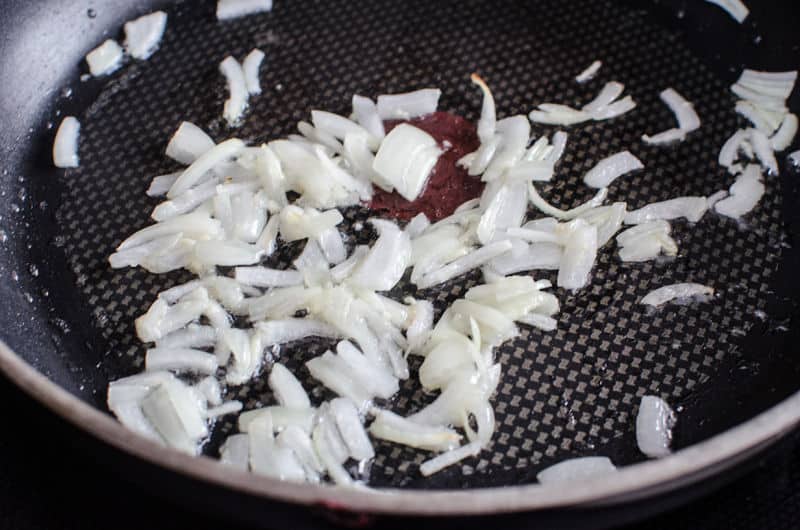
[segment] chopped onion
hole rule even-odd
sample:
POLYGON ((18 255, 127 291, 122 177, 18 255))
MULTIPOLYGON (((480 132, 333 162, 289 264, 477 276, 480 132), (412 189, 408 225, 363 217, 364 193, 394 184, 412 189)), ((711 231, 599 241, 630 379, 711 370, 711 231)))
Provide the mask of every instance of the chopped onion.
POLYGON ((606 457, 582 457, 562 461, 543 470, 537 474, 537 480, 542 484, 548 484, 581 480, 610 473, 616 471, 616 468, 610 460, 606 457))
POLYGON ((642 397, 636 419, 636 434, 637 444, 641 452, 652 458, 660 458, 670 454, 670 445, 672 437, 672 430, 676 421, 676 414, 664 400, 656 396, 647 395, 642 397))
POLYGON ((517 319, 517 322, 535 327, 547 332, 556 330, 558 322, 553 318, 548 316, 535 313, 531 313, 517 319))
POLYGON ((383 120, 406 120, 427 115, 436 111, 441 93, 440 89, 423 89, 412 92, 390 95, 380 95, 377 100, 377 107, 379 116, 383 120))
POLYGON ((669 285, 657 289, 649 293, 641 300, 640 304, 657 307, 675 300, 689 299, 695 297, 701 297, 701 298, 713 296, 714 289, 700 284, 692 283, 681 283, 677 284, 669 285))
POLYGON ((369 221, 379 230, 380 236, 368 253, 350 276, 349 282, 364 289, 368 289, 376 291, 387 291, 393 288, 401 279, 412 257, 412 249, 409 237, 394 222, 377 219, 373 219, 369 221))
POLYGON ((228 20, 254 14, 271 11, 272 7, 272 0, 218 0, 216 10, 216 15, 218 20, 228 20))
POLYGON ((188 190, 175 198, 161 203, 155 208, 151 214, 151 218, 157 221, 163 221, 192 211, 200 205, 215 196, 217 192, 217 183, 216 179, 210 179, 188 190))
POLYGON ((99 46, 86 55, 86 61, 89 67, 91 74, 96 77, 107 75, 117 70, 121 65, 123 57, 123 49, 114 39, 108 39, 99 46))
POLYGON ((168 371, 197 373, 206 375, 213 374, 217 368, 217 360, 215 356, 199 350, 184 348, 155 348, 148 350, 145 359, 146 370, 151 371, 168 371))
POLYGON ((173 135, 166 149, 166 155, 175 160, 184 164, 192 164, 204 154, 210 151, 215 145, 214 141, 201 129, 193 123, 184 121, 173 135))
POLYGON ((306 318, 288 318, 255 323, 265 347, 299 340, 313 336, 327 338, 338 338, 341 334, 333 327, 325 323, 306 318))
POLYGON ((159 11, 155 12, 125 23, 124 28, 126 37, 125 44, 128 53, 135 58, 143 60, 149 58, 158 48, 166 28, 167 17, 166 13, 159 11))
POLYGON ((150 197, 164 196, 172 186, 179 176, 180 176, 181 172, 169 173, 171 174, 159 175, 154 177, 146 193, 150 197))
POLYGON ((376 138, 382 140, 385 136, 385 129, 376 104, 371 99, 358 95, 354 95, 352 99, 353 113, 358 124, 376 138))
POLYGON ((640 224, 656 220, 672 220, 684 217, 690 222, 695 223, 699 221, 708 209, 707 201, 705 197, 681 197, 651 204, 639 209, 627 213, 624 220, 625 224, 640 224))
POLYGON ((79 140, 80 124, 76 118, 71 116, 66 116, 62 121, 56 134, 53 147, 53 161, 55 166, 59 168, 75 168, 79 166, 78 144, 79 140))
POLYGON ((673 129, 663 132, 651 137, 646 135, 643 136, 643 140, 648 143, 657 144, 683 140, 688 133, 698 129, 701 124, 700 120, 692 104, 672 88, 668 88, 660 93, 660 97, 669 107, 675 115, 678 125, 678 129, 673 129))
POLYGON ((197 454, 199 441, 208 435, 208 429, 197 402, 189 388, 177 379, 164 381, 141 400, 141 408, 144 415, 169 446, 186 453, 197 454))
POLYGON ((282 406, 293 409, 303 409, 311 407, 310 401, 306 393, 301 384, 293 374, 282 364, 277 363, 272 366, 268 380, 269 386, 272 390, 278 403, 282 406))
POLYGON ((667 255, 673 256, 677 254, 677 246, 670 236, 671 228, 668 222, 663 220, 656 220, 634 226, 623 232, 617 236, 617 243, 620 248, 619 253, 621 261, 634 262, 647 261, 656 258, 662 251, 667 255))
POLYGON ((237 267, 235 270, 235 277, 237 281, 245 285, 249 285, 257 287, 285 287, 299 285, 303 284, 303 279, 302 275, 299 271, 270 269, 258 266, 260 267, 237 267))
POLYGON ((747 17, 749 14, 749 10, 741 0, 705 0, 708 2, 716 5, 720 7, 730 14, 735 20, 741 24, 747 17))
POLYGON ((791 145, 797 133, 798 127, 798 117, 794 114, 788 113, 777 132, 770 138, 770 143, 772 150, 778 152, 783 151, 791 145))
POLYGON ((483 94, 483 101, 481 115, 477 127, 477 133, 481 143, 488 143, 494 137, 497 125, 495 102, 491 92, 484 80, 477 74, 472 74, 471 78, 472 82, 480 88, 483 94))
POLYGON ((330 412, 346 446, 351 457, 359 461, 373 458, 375 453, 366 431, 364 428, 357 409, 354 403, 350 400, 346 398, 335 398, 330 403, 330 412))
POLYGON ((623 151, 602 160, 584 176, 584 183, 589 186, 598 189, 608 187, 615 180, 619 177, 633 171, 642 170, 644 166, 639 159, 627 151, 623 151))
POLYGON ((375 419, 368 429, 373 437, 420 449, 435 451, 448 451, 458 446, 461 436, 453 430, 444 426, 431 426, 411 421, 387 410, 373 409, 375 419))
POLYGON ((245 143, 238 139, 229 139, 213 147, 197 158, 181 175, 167 193, 168 198, 173 198, 183 193, 194 186, 204 178, 206 174, 219 164, 238 155, 245 147, 245 143))
POLYGON ((218 406, 208 409, 205 414, 205 418, 212 419, 223 416, 237 413, 241 411, 244 405, 239 401, 235 401, 226 402, 218 406))
POLYGON ((608 194, 607 188, 601 188, 592 199, 581 205, 569 210, 561 210, 549 204, 541 197, 533 184, 529 183, 528 191, 531 202, 534 206, 545 214, 559 219, 566 220, 573 219, 588 211, 601 205, 605 200, 608 194))
POLYGON ((229 94, 229 98, 225 101, 223 115, 230 127, 236 126, 245 112, 248 102, 248 98, 249 94, 244 71, 241 64, 232 57, 228 56, 219 64, 219 70, 226 78, 229 94))
POLYGON ((760 201, 765 191, 765 187, 761 179, 762 175, 759 166, 755 165, 749 165, 742 174, 738 176, 736 180, 729 190, 730 195, 726 198, 720 200, 714 205, 715 211, 723 215, 737 219, 750 212, 760 201))
POLYGON ((476 231, 479 240, 483 245, 492 241, 497 233, 513 228, 520 227, 527 211, 527 196, 526 183, 521 180, 506 183, 502 183, 496 193, 489 198, 495 186, 488 185, 481 200, 487 199, 487 204, 481 206, 484 211, 478 224, 476 231))
POLYGON ((222 404, 222 392, 221 387, 217 379, 213 376, 209 375, 196 384, 195 387, 211 406, 218 406, 222 404))
POLYGON ((220 461, 224 464, 229 465, 242 471, 247 471, 249 468, 249 436, 246 434, 236 434, 228 437, 225 441, 220 449, 220 461))
POLYGON ((426 182, 441 153, 434 138, 420 129, 406 123, 394 127, 383 141, 373 163, 373 169, 384 179, 403 197, 409 201, 415 200, 423 190, 426 182))
POLYGON ((597 228, 581 219, 572 220, 565 228, 566 236, 564 250, 560 265, 557 284, 564 289, 577 290, 583 287, 588 283, 590 273, 596 258, 598 247, 597 228))
POLYGON ((536 243, 529 245, 520 241, 514 243, 511 251, 492 260, 489 265, 494 272, 504 275, 533 270, 557 270, 560 266, 563 254, 563 249, 560 245, 553 243, 536 243))
POLYGON ((512 244, 507 241, 498 241, 482 247, 438 269, 432 271, 423 276, 416 284, 421 289, 426 289, 439 284, 466 273, 487 263, 512 249, 512 244))
POLYGON ((214 328, 209 326, 202 326, 194 324, 190 324, 185 328, 177 330, 157 340, 155 345, 159 348, 174 349, 179 349, 190 348, 194 349, 207 348, 213 346, 216 341, 216 332, 214 328))
POLYGON ((421 464, 420 469, 421 474, 426 477, 436 473, 443 469, 459 462, 467 458, 477 456, 483 448, 481 442, 473 442, 451 450, 440 455, 421 464))
POLYGON ((583 213, 578 217, 597 227, 598 233, 598 248, 602 248, 621 228, 626 212, 627 203, 620 202, 607 206, 599 206, 583 213))
POLYGON ((575 78, 576 82, 582 84, 587 82, 594 78, 602 66, 602 62, 596 59, 592 64, 583 71, 575 78))
POLYGON ((489 182, 497 179, 524 157, 527 145, 530 138, 530 121, 523 115, 517 115, 499 121, 496 126, 498 135, 501 139, 499 146, 482 176, 483 181, 489 182))
POLYGON ((310 408, 306 409, 292 409, 280 406, 271 406, 244 412, 238 417, 238 427, 241 432, 248 432, 252 422, 265 412, 269 412, 273 425, 276 430, 282 430, 292 426, 297 427, 307 433, 311 432, 315 414, 315 409, 310 408))
POLYGON ((593 101, 583 106, 582 111, 591 115, 596 113, 607 107, 615 101, 624 92, 624 84, 614 81, 612 81, 605 84, 601 91, 593 101))
POLYGON ((591 119, 591 115, 586 112, 574 109, 565 105, 541 104, 538 109, 529 113, 529 120, 535 123, 567 126, 587 121, 591 119))
POLYGON ((259 73, 262 62, 265 56, 264 52, 257 48, 254 49, 247 55, 242 64, 247 90, 250 95, 256 95, 261 94, 262 91, 259 78, 259 73))

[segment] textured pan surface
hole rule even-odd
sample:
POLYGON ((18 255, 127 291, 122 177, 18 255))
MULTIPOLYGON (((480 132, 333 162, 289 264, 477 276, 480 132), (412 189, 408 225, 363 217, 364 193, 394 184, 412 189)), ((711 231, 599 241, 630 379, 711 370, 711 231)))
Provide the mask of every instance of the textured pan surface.
MULTIPOLYGON (((88 381, 101 405, 107 381, 142 369, 144 348, 135 337, 132 324, 163 289, 191 278, 185 273, 156 276, 140 270, 111 271, 106 258, 123 238, 147 224, 156 200, 144 196, 151 176, 177 169, 162 155, 167 139, 183 119, 207 128, 216 140, 237 135, 255 143, 286 135, 315 108, 348 114, 353 93, 372 95, 431 86, 442 88, 441 108, 476 120, 480 107, 479 93, 468 82, 469 73, 479 71, 493 88, 500 117, 527 112, 540 102, 558 102, 578 106, 592 99, 606 81, 620 80, 640 106, 624 118, 572 128, 568 148, 553 184, 541 191, 556 204, 567 208, 591 197, 580 177, 601 158, 627 148, 642 159, 648 170, 614 183, 609 199, 628 201, 629 209, 680 195, 707 195, 730 186, 730 178, 716 164, 717 149, 739 124, 728 89, 675 36, 652 24, 643 14, 600 0, 571 1, 569 10, 558 0, 538 0, 530 2, 370 2, 367 6, 347 1, 278 3, 275 12, 218 25, 210 8, 187 3, 170 10, 168 29, 160 50, 146 63, 131 64, 113 76, 82 118, 81 167, 63 176, 65 192, 57 213, 56 253, 64 253, 70 270, 60 288, 78 293, 77 315, 63 314, 58 322, 89 321, 97 371, 88 381), (244 127, 228 131, 219 120, 226 90, 216 65, 228 54, 241 58, 256 45, 268 54, 262 70, 263 95, 253 99, 244 127), (705 126, 680 145, 656 149, 641 144, 639 136, 673 127, 673 116, 657 97, 669 85, 694 102, 705 126), (572 78, 597 57, 606 63, 597 79, 582 87, 572 78)), ((693 423, 705 408, 695 399, 729 378, 729 369, 743 357, 744 336, 764 328, 755 311, 766 308, 770 284, 781 258, 780 188, 776 180, 746 226, 708 213, 698 225, 675 222, 673 232, 681 251, 676 260, 628 265, 619 263, 613 243, 601 251, 591 285, 575 296, 558 291, 563 306, 556 333, 524 329, 520 337, 496 351, 505 369, 495 402, 498 428, 492 446, 478 457, 424 481, 416 477, 426 454, 382 442, 370 474, 373 485, 449 488, 519 484, 533 481, 537 470, 557 460, 580 454, 607 454, 620 464, 638 461, 632 425, 640 395, 653 392, 686 409, 675 440, 681 446, 711 434, 693 423), (683 280, 715 285, 719 294, 713 302, 646 312, 636 302, 651 289, 683 280)), ((306 342, 286 346, 278 353, 319 400, 327 395, 301 366, 304 361, 323 352, 331 344, 306 342)), ((419 295, 436 301, 439 312, 481 279, 471 274, 419 295)), ((264 380, 228 392, 251 408, 274 401, 264 380)), ((392 405, 399 413, 411 412, 430 400, 411 378, 392 405)), ((220 420, 207 452, 214 454, 220 438, 236 426, 220 420)), ((299 249, 272 257, 271 264, 287 266, 299 249)), ((368 241, 373 234, 347 229, 352 243, 368 241)), ((368 218, 367 211, 351 210, 347 222, 368 218)), ((727 418, 708 418, 716 430, 729 425, 727 418)), ((553 127, 533 127, 538 134, 551 134, 553 127)), ((412 287, 397 291, 414 295, 412 287)), ((555 279, 548 272, 535 277, 555 279)))

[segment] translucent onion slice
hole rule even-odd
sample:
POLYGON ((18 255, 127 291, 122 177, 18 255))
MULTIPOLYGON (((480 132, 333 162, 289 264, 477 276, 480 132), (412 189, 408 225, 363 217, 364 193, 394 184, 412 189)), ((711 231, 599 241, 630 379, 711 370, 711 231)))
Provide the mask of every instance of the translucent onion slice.
POLYGON ((265 56, 264 52, 256 48, 251 51, 245 58, 242 64, 247 90, 250 95, 256 95, 261 94, 262 91, 259 78, 259 73, 263 60, 265 56))
POLYGON ((565 228, 567 235, 565 239, 564 252, 561 261, 557 280, 559 287, 572 290, 577 290, 585 286, 588 282, 597 254, 598 247, 597 228, 581 219, 576 219, 568 224, 565 228))
POLYGON ((578 75, 575 79, 577 83, 583 84, 589 81, 594 78, 599 71, 602 66, 602 62, 596 59, 594 62, 578 75))
POLYGON ((209 375, 215 373, 218 366, 216 357, 200 350, 185 348, 162 348, 147 349, 145 360, 145 369, 148 371, 163 371, 188 372, 209 375))
POLYGON ((268 381, 269 386, 272 390, 278 403, 282 406, 294 409, 305 409, 311 407, 310 401, 307 394, 298 380, 285 366, 279 363, 275 363, 271 369, 268 381))
POLYGON ((376 438, 420 449, 435 451, 448 451, 457 447, 461 439, 461 435, 451 429, 444 426, 430 426, 411 421, 387 410, 372 409, 375 419, 369 428, 370 434, 376 438))
POLYGON ((371 99, 358 95, 354 95, 352 100, 353 112, 355 118, 359 125, 360 125, 376 138, 382 140, 385 136, 385 129, 376 104, 371 99))
POLYGON ((75 117, 67 116, 62 121, 57 131, 53 146, 53 162, 56 167, 61 168, 74 168, 79 167, 78 142, 79 142, 80 123, 75 117))
POLYGON ((272 8, 272 0, 218 0, 216 11, 217 20, 227 20, 264 12, 269 12, 272 8))
POLYGON ((482 444, 479 442, 472 442, 455 449, 451 450, 444 453, 424 462, 420 466, 420 471, 423 476, 429 476, 438 472, 467 458, 474 457, 478 455, 482 449, 482 444))
POLYGON ((107 75, 114 72, 121 66, 124 52, 121 46, 114 39, 107 39, 99 46, 86 55, 86 60, 91 74, 96 77, 107 75))
POLYGON ((549 484, 582 480, 593 477, 607 474, 616 471, 616 467, 612 463, 608 457, 582 457, 562 461, 541 471, 537 475, 537 480, 542 484, 549 484))
POLYGON ((184 121, 172 136, 166 148, 166 155, 171 158, 183 164, 191 164, 214 147, 215 143, 205 132, 193 123, 184 121))
POLYGON ((244 71, 241 64, 237 60, 230 56, 228 56, 220 63, 219 68, 220 72, 225 76, 228 88, 229 96, 224 105, 223 116, 227 121, 229 126, 236 126, 242 117, 247 107, 249 94, 244 71))
POLYGON ((124 24, 124 29, 126 37, 125 42, 125 46, 129 54, 135 58, 141 60, 148 59, 158 48, 166 28, 167 18, 166 12, 158 11, 128 22, 124 24))
POLYGON ((761 169, 756 165, 749 165, 742 174, 738 176, 736 180, 729 190, 729 196, 716 202, 714 206, 715 211, 723 215, 737 219, 752 211, 760 201, 765 192, 765 187, 762 181, 761 169))
POLYGON ((680 197, 677 198, 650 204, 639 209, 627 213, 624 220, 625 224, 640 224, 656 220, 673 220, 681 218, 686 218, 689 222, 696 223, 702 218, 708 208, 706 197, 680 197))
POLYGON ((384 139, 373 162, 373 169, 403 197, 409 201, 415 200, 422 191, 434 166, 442 152, 438 147, 435 139, 427 133, 416 127, 405 123, 395 127, 384 139))
POLYGON ((584 183, 589 186, 597 189, 606 188, 615 180, 621 176, 631 172, 643 169, 644 167, 640 160, 633 155, 628 151, 623 151, 602 160, 584 176, 584 183))
POLYGON ((441 93, 440 89, 422 89, 413 92, 389 95, 380 95, 377 100, 377 107, 379 115, 382 120, 406 120, 427 115, 436 111, 441 93))
POLYGON ((661 287, 649 293, 641 300, 640 304, 656 307, 666 304, 675 300, 683 300, 695 297, 709 297, 714 295, 714 289, 697 283, 679 283, 661 287))
POLYGON ((677 419, 675 413, 667 403, 658 396, 647 395, 642 397, 636 419, 636 434, 637 444, 641 452, 651 458, 661 458, 670 454, 670 445, 672 437, 672 431, 677 419))

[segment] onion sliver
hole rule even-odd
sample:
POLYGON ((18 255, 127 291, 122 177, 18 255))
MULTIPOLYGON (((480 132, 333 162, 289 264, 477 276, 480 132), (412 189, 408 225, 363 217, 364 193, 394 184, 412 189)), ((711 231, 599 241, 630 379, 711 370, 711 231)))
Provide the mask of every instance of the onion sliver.
POLYGON ((272 0, 218 0, 216 11, 217 20, 227 20, 254 14, 271 11, 272 7, 272 0))
POLYGON ((657 307, 676 300, 682 300, 697 297, 706 298, 714 295, 714 289, 697 283, 681 283, 677 284, 669 285, 657 289, 649 293, 641 300, 640 304, 657 307))
POLYGON ((53 146, 53 161, 55 166, 59 168, 75 168, 79 166, 78 144, 79 140, 80 124, 75 117, 69 116, 63 119, 58 129, 53 146))
POLYGON ((616 468, 607 457, 583 457, 565 460, 543 470, 537 474, 537 480, 542 484, 547 484, 583 480, 592 477, 607 474, 616 471, 616 468))
POLYGON ((584 176, 584 183, 589 186, 598 189, 607 187, 617 178, 630 172, 643 169, 644 166, 639 159, 627 151, 623 151, 602 160, 584 176))
POLYGON ((652 458, 660 458, 670 454, 670 445, 672 437, 672 430, 676 421, 676 414, 664 400, 656 396, 647 395, 642 397, 636 419, 636 434, 637 444, 641 452, 652 458))

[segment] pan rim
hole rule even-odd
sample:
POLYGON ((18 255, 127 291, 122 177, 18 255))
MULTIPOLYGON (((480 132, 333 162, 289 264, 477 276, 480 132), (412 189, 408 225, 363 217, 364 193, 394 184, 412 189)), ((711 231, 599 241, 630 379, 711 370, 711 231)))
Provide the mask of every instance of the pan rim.
POLYGON ((465 490, 356 490, 317 485, 289 483, 234 469, 208 457, 193 457, 165 447, 131 432, 109 415, 83 401, 52 381, 25 361, 0 339, 0 371, 25 393, 76 427, 118 450, 172 472, 248 495, 301 505, 320 505, 346 511, 363 512, 379 515, 436 516, 479 515, 620 504, 649 497, 695 483, 733 465, 779 439, 800 424, 800 391, 747 421, 709 439, 679 451, 668 457, 627 466, 611 477, 605 476, 577 483, 542 485, 536 484, 465 490))

